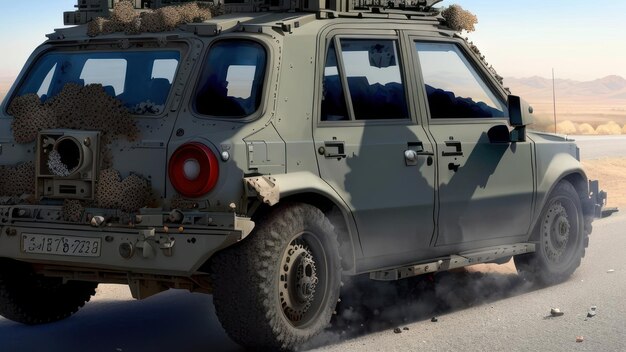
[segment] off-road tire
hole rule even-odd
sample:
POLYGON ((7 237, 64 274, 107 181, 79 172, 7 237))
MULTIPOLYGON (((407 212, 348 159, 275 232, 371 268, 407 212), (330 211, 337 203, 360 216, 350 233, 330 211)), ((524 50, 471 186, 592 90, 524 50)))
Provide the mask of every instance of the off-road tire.
POLYGON ((308 204, 285 204, 271 211, 264 219, 258 220, 256 230, 241 243, 216 254, 212 259, 211 268, 214 286, 213 299, 217 315, 225 330, 234 341, 245 347, 260 350, 291 350, 315 336, 328 326, 338 300, 341 282, 341 268, 337 237, 330 222, 320 210, 308 204), (302 268, 319 280, 313 287, 314 294, 305 296, 309 303, 308 311, 300 303, 295 284, 311 277, 293 281, 294 275, 296 268, 302 268), (300 308, 304 312, 300 318, 294 308, 300 308), (289 296, 289 300, 284 299, 285 294, 289 296), (309 263, 308 268, 301 265, 309 263))
POLYGON ((98 284, 89 282, 77 281, 69 281, 64 284, 61 278, 50 278, 35 274, 28 264, 3 259, 0 263, 0 315, 8 319, 25 324, 32 325, 54 322, 68 317, 79 310, 94 294, 98 284))
POLYGON ((591 229, 590 221, 583 214, 580 196, 569 181, 562 180, 556 186, 549 196, 534 230, 531 240, 536 243, 536 252, 515 256, 514 260, 518 273, 526 280, 538 284, 549 285, 562 282, 569 278, 580 265, 588 243, 588 236, 591 229))

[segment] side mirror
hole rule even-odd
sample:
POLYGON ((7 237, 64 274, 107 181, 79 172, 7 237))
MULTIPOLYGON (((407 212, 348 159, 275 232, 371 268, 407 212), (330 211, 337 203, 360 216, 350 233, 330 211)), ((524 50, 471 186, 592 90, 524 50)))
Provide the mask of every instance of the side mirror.
POLYGON ((518 96, 512 95, 508 95, 508 107, 510 124, 514 129, 511 133, 511 142, 522 142, 526 141, 526 126, 527 126, 533 123, 533 108, 525 101, 518 96))

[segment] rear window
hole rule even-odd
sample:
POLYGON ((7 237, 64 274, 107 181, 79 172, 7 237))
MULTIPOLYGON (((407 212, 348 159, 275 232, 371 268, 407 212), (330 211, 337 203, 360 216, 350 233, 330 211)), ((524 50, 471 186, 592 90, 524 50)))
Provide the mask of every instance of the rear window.
POLYGON ((204 64, 203 70, 196 91, 194 102, 194 110, 198 113, 203 115, 223 117, 243 117, 251 115, 258 110, 262 99, 263 83, 265 75, 267 58, 265 49, 258 43, 246 40, 224 40, 216 43, 211 47, 204 64))
POLYGON ((67 83, 74 83, 83 86, 93 84, 101 84, 106 93, 122 101, 127 108, 134 114, 158 114, 164 111, 166 101, 170 91, 179 62, 180 56, 179 51, 144 51, 136 52, 48 53, 39 59, 18 90, 18 95, 37 94, 43 102, 56 96, 67 83))

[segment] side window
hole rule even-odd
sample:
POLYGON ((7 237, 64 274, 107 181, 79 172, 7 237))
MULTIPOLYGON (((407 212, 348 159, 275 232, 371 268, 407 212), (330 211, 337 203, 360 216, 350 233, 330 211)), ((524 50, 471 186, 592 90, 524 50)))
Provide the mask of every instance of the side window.
POLYGON ((454 118, 480 118, 503 117, 508 115, 507 108, 495 95, 456 45, 448 43, 424 43, 416 42, 415 46, 418 53, 430 111, 431 118, 435 119, 454 118))
POLYGON ((143 50, 139 51, 110 52, 102 51, 68 52, 50 52, 45 54, 32 66, 17 92, 18 96, 29 94, 38 94, 42 103, 58 95, 69 82, 81 86, 96 84, 101 85, 105 93, 123 102, 133 115, 155 115, 163 112, 167 101, 180 59, 180 52, 175 50, 143 50))
POLYGON ((396 40, 386 39, 341 39, 341 55, 348 84, 348 88, 356 120, 385 119, 408 119, 408 112, 405 92, 402 80, 396 40))
POLYGON ((87 59, 84 64, 83 68, 79 77, 82 81, 84 85, 95 84, 102 84, 111 96, 116 96, 124 93, 127 68, 127 61, 124 59, 87 59))
POLYGON ((338 62, 334 43, 331 43, 327 55, 324 72, 323 85, 321 112, 321 121, 338 121, 349 120, 349 116, 347 110, 345 97, 338 66, 338 62))
POLYGON ((262 45, 253 41, 243 40, 224 40, 216 43, 210 48, 196 92, 194 107, 195 111, 204 115, 227 117, 244 117, 253 114, 260 106, 266 67, 266 52, 262 45))

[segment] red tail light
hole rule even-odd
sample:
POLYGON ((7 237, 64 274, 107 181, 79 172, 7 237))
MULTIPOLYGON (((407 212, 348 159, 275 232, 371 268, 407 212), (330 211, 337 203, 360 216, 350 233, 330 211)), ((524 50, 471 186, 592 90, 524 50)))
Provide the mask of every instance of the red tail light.
POLYGON ((174 152, 169 162, 168 172, 170 181, 175 189, 182 195, 186 197, 195 198, 199 197, 207 193, 214 188, 217 182, 219 174, 219 168, 218 161, 215 155, 206 145, 197 142, 193 142, 182 145, 174 152))

